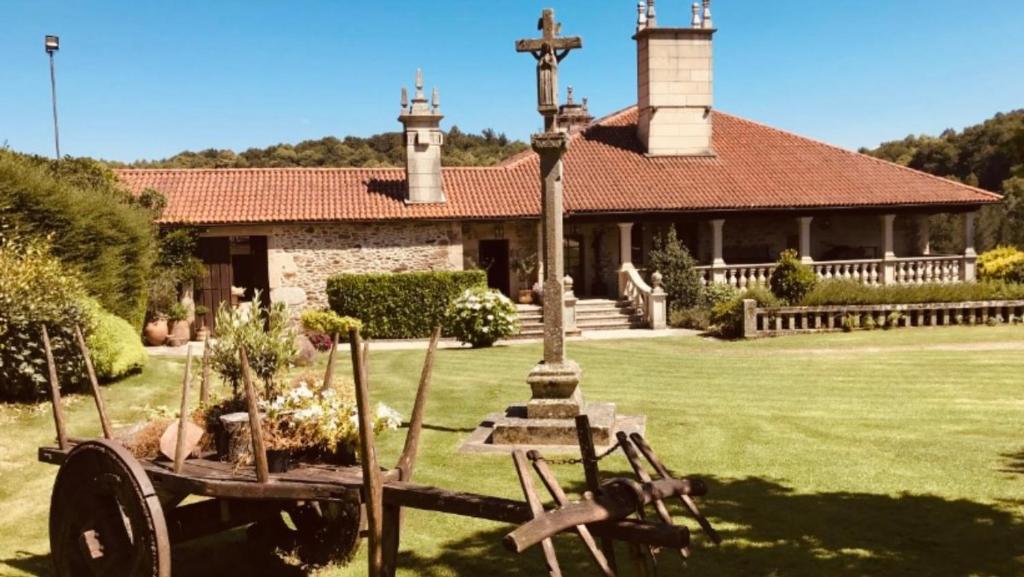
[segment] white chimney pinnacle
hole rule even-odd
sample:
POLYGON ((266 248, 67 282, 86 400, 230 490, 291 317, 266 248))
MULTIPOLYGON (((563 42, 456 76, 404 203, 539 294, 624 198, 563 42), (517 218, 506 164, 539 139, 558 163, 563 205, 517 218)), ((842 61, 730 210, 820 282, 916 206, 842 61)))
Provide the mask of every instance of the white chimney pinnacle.
POLYGON ((702 28, 709 29, 713 28, 712 22, 711 7, 711 0, 703 0, 703 5, 702 28))
POLYGON ((702 28, 702 22, 700 12, 700 4, 696 2, 692 3, 692 23, 691 21, 692 28, 702 28))

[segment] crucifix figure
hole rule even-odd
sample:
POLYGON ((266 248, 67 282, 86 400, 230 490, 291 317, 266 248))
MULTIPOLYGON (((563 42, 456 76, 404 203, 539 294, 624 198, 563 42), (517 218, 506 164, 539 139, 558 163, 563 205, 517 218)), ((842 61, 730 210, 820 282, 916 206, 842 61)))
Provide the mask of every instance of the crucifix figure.
POLYGON ((530 53, 537 61, 537 80, 538 110, 545 120, 545 132, 533 135, 532 146, 540 158, 543 233, 542 237, 544 270, 543 289, 544 357, 527 378, 534 394, 527 406, 528 418, 573 418, 583 410, 583 401, 578 386, 580 371, 578 365, 565 357, 564 348, 565 335, 564 302, 565 294, 563 234, 563 181, 562 159, 569 145, 569 135, 557 127, 558 99, 558 65, 573 49, 582 48, 582 40, 578 37, 559 38, 560 28, 551 9, 545 9, 539 22, 542 38, 516 41, 516 51, 530 53))
POLYGON ((559 37, 561 30, 561 24, 556 22, 553 9, 545 9, 538 23, 538 29, 542 31, 542 37, 537 39, 524 39, 516 42, 516 51, 521 52, 529 52, 537 61, 537 88, 538 110, 545 119, 545 132, 557 130, 556 117, 558 109, 558 65, 573 49, 582 48, 582 40, 578 37, 559 37))

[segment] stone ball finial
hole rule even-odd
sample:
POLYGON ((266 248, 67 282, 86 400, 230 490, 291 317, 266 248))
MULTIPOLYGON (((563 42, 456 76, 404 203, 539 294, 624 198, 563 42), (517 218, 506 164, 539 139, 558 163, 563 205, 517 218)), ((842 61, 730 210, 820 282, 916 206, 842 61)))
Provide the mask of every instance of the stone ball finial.
POLYGON ((659 272, 655 270, 651 277, 653 289, 657 291, 662 289, 663 283, 663 275, 659 272))
POLYGON ((698 2, 694 2, 692 6, 692 19, 691 24, 693 28, 702 28, 701 10, 701 6, 698 2))
POLYGON ((566 274, 563 279, 564 289, 565 293, 572 293, 574 286, 574 281, 572 277, 566 274))

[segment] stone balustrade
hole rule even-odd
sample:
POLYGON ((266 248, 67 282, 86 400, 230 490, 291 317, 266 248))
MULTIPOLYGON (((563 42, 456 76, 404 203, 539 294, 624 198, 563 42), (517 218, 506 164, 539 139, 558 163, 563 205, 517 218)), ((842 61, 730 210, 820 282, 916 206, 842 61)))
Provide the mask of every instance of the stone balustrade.
POLYGON ((663 329, 667 326, 667 297, 661 285, 662 275, 657 271, 652 274, 652 286, 645 282, 636 268, 631 263, 624 263, 619 271, 619 277, 620 293, 623 298, 630 302, 637 314, 643 318, 648 328, 656 330, 663 329))
MULTIPOLYGON (((974 256, 955 255, 951 256, 931 256, 883 259, 867 259, 832 261, 818 261, 810 264, 819 280, 846 280, 868 285, 946 283, 974 281, 974 256)), ((755 286, 767 286, 776 263, 756 264, 709 266, 696 266, 704 287, 713 283, 727 284, 739 290, 755 286)))
POLYGON ((864 328, 882 328, 921 326, 982 325, 1006 323, 1016 324, 1024 322, 1024 300, 945 303, 854 305, 837 305, 831 306, 758 308, 756 301, 749 299, 744 301, 744 322, 742 336, 748 338, 804 333, 831 332, 864 328))

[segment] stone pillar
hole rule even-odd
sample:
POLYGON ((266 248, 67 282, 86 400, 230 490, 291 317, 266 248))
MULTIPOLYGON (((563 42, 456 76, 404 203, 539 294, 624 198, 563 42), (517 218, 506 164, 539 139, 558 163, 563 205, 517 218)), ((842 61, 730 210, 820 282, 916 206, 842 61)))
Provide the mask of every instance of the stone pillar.
POLYGON ((661 330, 667 328, 667 296, 662 286, 663 275, 659 272, 655 271, 652 275, 652 292, 648 306, 648 324, 650 329, 655 330, 661 330))
POLYGON ((917 239, 916 237, 918 253, 922 256, 931 256, 930 235, 930 230, 929 215, 921 215, 917 221, 917 239))
POLYGON ((757 335, 757 320, 756 316, 757 302, 756 300, 748 299, 743 299, 743 332, 741 336, 743 338, 751 338, 757 335))
POLYGON ((726 264, 723 257, 723 249, 724 243, 723 239, 724 219, 715 219, 710 221, 712 228, 712 282, 719 283, 725 282, 725 272, 724 268, 726 264))
POLYGON ((618 222, 619 234, 619 247, 620 253, 619 257, 620 263, 618 278, 618 296, 622 298, 625 294, 626 275, 625 272, 628 267, 632 265, 631 259, 632 249, 632 240, 631 233, 634 223, 630 222, 618 222))
POLYGON ((810 230, 813 217, 807 216, 798 217, 799 227, 799 253, 801 258, 801 262, 805 264, 812 264, 813 260, 811 250, 811 245, 810 230))
POLYGON ((565 357, 565 306, 563 224, 563 172, 562 157, 567 149, 569 141, 566 133, 550 132, 532 136, 532 146, 540 157, 540 170, 542 181, 542 203, 544 251, 543 258, 545 266, 543 310, 544 328, 544 358, 530 373, 527 379, 533 395, 527 405, 528 418, 573 418, 582 411, 583 400, 578 385, 581 374, 579 366, 565 357))
POLYGON ((574 280, 571 276, 566 275, 563 280, 565 291, 563 298, 563 317, 565 326, 565 330, 570 331, 576 330, 576 305, 578 300, 575 295, 574 290, 574 280))
POLYGON ((882 260, 882 274, 881 283, 884 285, 890 285, 895 283, 895 266, 894 239, 894 222, 896 215, 892 214, 885 214, 881 216, 881 223, 882 249, 883 253, 882 260))
POLYGON ((973 282, 977 279, 976 266, 977 254, 975 248, 975 239, 976 233, 975 226, 976 212, 964 213, 964 223, 965 245, 964 256, 961 267, 961 278, 963 282, 973 282))

